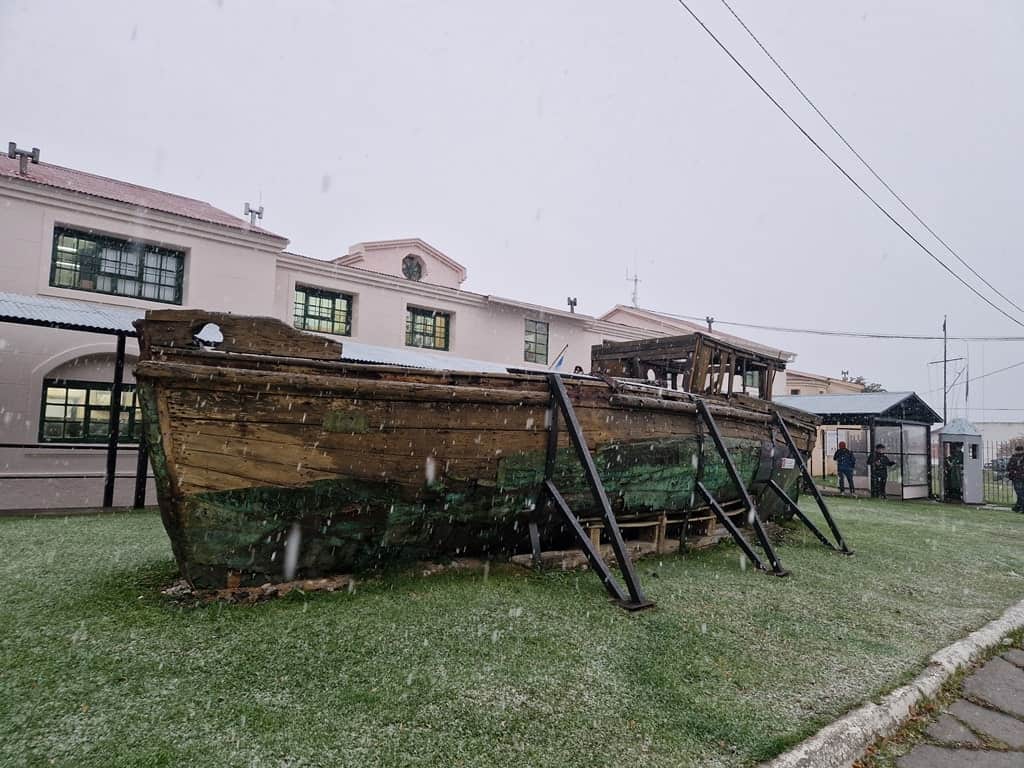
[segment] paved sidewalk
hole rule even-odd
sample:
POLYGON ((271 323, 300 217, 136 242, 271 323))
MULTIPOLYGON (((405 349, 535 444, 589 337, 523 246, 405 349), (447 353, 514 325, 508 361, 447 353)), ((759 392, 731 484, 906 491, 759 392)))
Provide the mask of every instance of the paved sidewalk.
POLYGON ((926 739, 896 761, 899 768, 1024 768, 1024 650, 1014 648, 991 660, 964 680, 960 698, 951 704, 926 730, 926 739))

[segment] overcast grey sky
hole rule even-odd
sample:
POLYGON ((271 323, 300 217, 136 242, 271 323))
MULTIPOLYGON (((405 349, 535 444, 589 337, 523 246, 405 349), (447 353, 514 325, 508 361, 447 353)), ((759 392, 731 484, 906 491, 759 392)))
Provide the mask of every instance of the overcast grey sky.
MULTIPOLYGON (((664 311, 775 325, 919 333, 939 332, 944 311, 953 334, 1024 335, 941 270, 830 167, 673 0, 582 0, 378 2, 64 2, 0 0, 0 140, 41 147, 44 160, 197 197, 236 213, 262 193, 266 227, 291 238, 290 250, 320 258, 335 258, 357 241, 420 236, 468 267, 467 289, 562 307, 570 293, 590 315, 629 301, 626 268, 640 270, 640 305, 664 311)), ((1024 72, 1024 4, 1015 1, 861 0, 847 2, 734 0, 732 5, 849 140, 974 267, 1023 306, 1020 239, 1024 72)), ((721 328, 799 352, 796 368, 834 375, 846 368, 895 390, 937 388, 941 343, 840 340, 721 328)), ((807 128, 916 233, 920 231, 819 122, 716 0, 692 0, 692 6, 807 128)), ((971 386, 971 408, 1022 408, 1023 366, 971 386)), ((970 344, 971 376, 1024 360, 1024 344, 970 344)), ((1024 412, 990 412, 989 420, 1024 418, 1024 412)))

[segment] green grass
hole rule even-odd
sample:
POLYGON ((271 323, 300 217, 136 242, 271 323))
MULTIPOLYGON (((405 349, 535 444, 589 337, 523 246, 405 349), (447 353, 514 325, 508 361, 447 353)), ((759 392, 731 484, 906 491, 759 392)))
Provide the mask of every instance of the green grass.
POLYGON ((751 765, 788 747, 867 698, 877 696, 916 674, 931 653, 993 618, 1024 595, 1024 516, 990 510, 838 499, 830 502, 857 557, 832 555, 795 528, 778 550, 792 577, 778 580, 744 568, 733 544, 688 556, 642 561, 638 568, 658 608, 632 616, 610 605, 591 572, 538 575, 493 569, 489 575, 458 573, 429 577, 394 575, 364 582, 353 593, 301 595, 257 605, 180 607, 158 592, 176 575, 167 540, 155 515, 0 520, 0 575, 0 765, 137 766, 484 766, 734 766, 751 765))

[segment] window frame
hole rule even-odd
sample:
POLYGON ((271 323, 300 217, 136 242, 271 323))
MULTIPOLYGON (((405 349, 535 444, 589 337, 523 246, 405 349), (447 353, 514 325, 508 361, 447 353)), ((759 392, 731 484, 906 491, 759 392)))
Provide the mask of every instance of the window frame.
MULTIPOLYGON (((92 391, 112 393, 113 383, 59 378, 44 378, 42 385, 38 434, 38 442, 49 444, 104 444, 109 442, 110 434, 109 426, 112 403, 98 405, 90 403, 90 395, 92 391), (61 431, 66 433, 68 403, 67 398, 67 390, 82 389, 86 391, 85 403, 73 406, 83 408, 82 435, 78 437, 50 437, 46 435, 46 424, 57 420, 46 418, 47 405, 57 406, 62 404, 48 402, 48 392, 49 388, 61 388, 65 390, 64 400, 65 416, 59 421, 64 427, 61 431), (106 411, 106 429, 102 435, 91 435, 89 428, 92 423, 90 417, 93 412, 99 410, 106 411)), ((138 443, 142 428, 141 409, 138 398, 136 385, 132 383, 123 383, 121 388, 122 402, 125 394, 131 393, 131 405, 121 405, 122 418, 127 413, 127 425, 120 430, 118 444, 134 445, 138 443)), ((70 423, 78 423, 76 419, 70 423)))
POLYGON ((524 318, 524 362, 547 365, 550 348, 550 322, 533 318, 524 318), (544 331, 543 338, 543 355, 536 349, 531 350, 531 344, 537 348, 541 347, 537 330, 537 326, 543 326, 544 331), (530 336, 532 332, 535 338, 531 341, 530 336))
POLYGON ((79 229, 69 226, 54 225, 48 285, 54 288, 80 291, 172 305, 183 305, 186 251, 153 245, 145 242, 95 233, 87 229, 79 229), (70 237, 96 242, 100 249, 116 249, 118 253, 117 266, 123 265, 125 254, 136 254, 135 273, 129 274, 117 270, 110 272, 104 271, 104 258, 102 253, 89 257, 95 264, 82 265, 83 257, 75 250, 76 263, 74 270, 58 266, 59 245, 62 237, 70 237), (154 268, 146 263, 148 255, 158 256, 161 261, 166 257, 177 258, 177 265, 173 270, 164 268, 161 264, 156 267, 157 277, 168 272, 173 273, 173 285, 147 280, 146 273, 154 268), (142 295, 146 285, 159 290, 163 288, 174 288, 174 297, 170 299, 142 295), (74 284, 60 283, 57 278, 60 271, 69 271, 75 275, 74 284), (135 282, 137 289, 131 293, 115 290, 123 282, 135 282), (99 277, 109 277, 114 290, 104 290, 98 287, 99 277), (83 287, 82 282, 83 270, 94 277, 94 287, 83 287))
POLYGON ((445 311, 407 305, 405 325, 405 345, 413 348, 437 351, 451 351, 451 333, 453 313, 445 311), (418 332, 421 336, 426 335, 421 331, 417 332, 415 328, 416 318, 428 318, 432 320, 433 329, 428 337, 436 341, 437 337, 437 317, 444 317, 444 346, 426 345, 413 343, 413 339, 418 332))
POLYGON ((341 291, 305 285, 296 283, 293 290, 293 299, 292 326, 300 330, 348 337, 352 336, 355 297, 351 294, 341 291), (326 331, 319 328, 309 328, 306 322, 310 320, 323 320, 327 319, 320 316, 312 316, 308 313, 310 296, 320 299, 332 299, 331 320, 332 330, 326 331), (336 330, 334 316, 337 311, 337 302, 340 298, 346 303, 344 332, 336 330), (297 295, 301 292, 305 294, 303 305, 302 325, 298 325, 297 304, 297 295))

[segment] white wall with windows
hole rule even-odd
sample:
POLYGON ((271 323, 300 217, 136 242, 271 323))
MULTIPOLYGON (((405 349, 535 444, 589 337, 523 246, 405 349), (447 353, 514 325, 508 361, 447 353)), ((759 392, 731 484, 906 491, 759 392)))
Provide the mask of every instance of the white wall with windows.
MULTIPOLYGON (((417 347, 512 367, 572 371, 576 366, 589 371, 591 347, 606 340, 631 340, 680 331, 670 326, 654 328, 637 320, 620 322, 462 290, 466 268, 420 239, 359 243, 331 262, 283 252, 288 240, 246 224, 201 202, 175 197, 161 210, 151 203, 166 193, 142 189, 148 203, 138 205, 0 175, 0 290, 11 293, 62 298, 145 310, 178 306, 276 317, 298 328, 386 347, 417 347), (199 218, 175 212, 179 205, 201 214, 199 218)), ((102 493, 104 458, 101 446, 107 438, 115 337, 0 323, 0 509, 98 505, 102 493)), ((119 457, 115 504, 130 502, 136 454, 126 448, 119 457)), ((127 446, 139 429, 129 362, 121 442, 127 446)), ((86 182, 117 186, 123 198, 137 188, 92 176, 86 182)), ((128 339, 129 361, 137 355, 137 343, 128 339)))
MULTIPOLYGON (((279 237, 237 230, 96 197, 0 177, 0 290, 11 293, 46 296, 145 309, 172 306, 206 307, 263 315, 273 306, 276 256, 288 241, 279 237)), ((0 323, 0 445, 23 444, 32 448, 0 447, 0 509, 95 505, 101 502, 105 456, 98 448, 106 439, 109 425, 101 423, 108 410, 116 337, 0 323)), ((119 454, 115 504, 131 503, 136 452, 127 448, 119 454)), ((137 343, 128 339, 125 379, 130 385, 126 397, 132 398, 131 362, 137 354, 137 343)), ((136 414, 131 408, 124 414, 122 443, 130 445, 136 414)))

